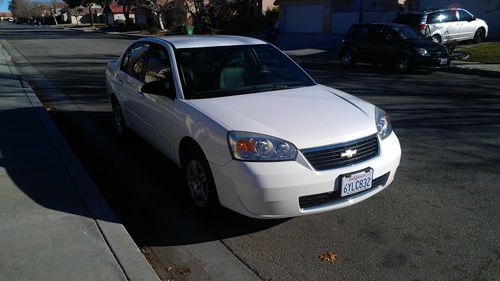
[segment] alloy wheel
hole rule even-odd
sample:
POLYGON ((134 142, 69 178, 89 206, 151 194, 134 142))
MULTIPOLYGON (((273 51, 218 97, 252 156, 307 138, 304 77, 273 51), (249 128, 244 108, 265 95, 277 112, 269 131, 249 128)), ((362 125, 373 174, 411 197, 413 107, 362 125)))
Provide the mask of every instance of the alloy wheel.
POLYGON ((192 200, 198 207, 202 208, 208 205, 209 193, 208 181, 206 173, 201 163, 197 159, 192 159, 188 164, 186 170, 187 181, 192 200))
POLYGON ((118 136, 122 136, 124 134, 125 130, 125 123, 123 115, 121 109, 121 107, 115 102, 113 105, 113 111, 115 127, 116 132, 118 136))
POLYGON ((440 36, 438 35, 434 35, 433 37, 432 35, 432 40, 437 43, 441 44, 442 41, 440 36))
POLYGON ((485 34, 483 30, 484 29, 478 29, 476 32, 475 36, 474 37, 474 41, 477 43, 479 43, 483 41, 484 39, 484 34, 485 34))

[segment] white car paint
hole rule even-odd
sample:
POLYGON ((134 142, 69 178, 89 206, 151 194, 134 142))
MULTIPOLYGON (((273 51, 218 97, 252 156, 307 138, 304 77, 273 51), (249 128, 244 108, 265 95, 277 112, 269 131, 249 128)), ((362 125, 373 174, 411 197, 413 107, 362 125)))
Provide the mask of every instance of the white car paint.
POLYGON ((214 98, 198 99, 185 99, 174 54, 174 48, 178 49, 208 46, 230 46, 260 44, 267 44, 257 39, 232 36, 175 36, 173 37, 149 38, 140 40, 159 44, 167 49, 170 56, 176 91, 175 100, 162 96, 149 95, 141 92, 142 82, 121 71, 119 65, 122 58, 108 64, 106 75, 107 93, 116 97, 123 111, 127 126, 145 138, 180 167, 179 145, 184 138, 191 138, 200 146, 208 161, 213 175, 221 205, 248 216, 259 218, 291 217, 337 209, 357 203, 374 195, 387 187, 393 180, 400 161, 401 151, 400 144, 394 132, 384 139, 378 136, 379 154, 363 162, 328 170, 316 171, 304 156, 301 150, 346 142, 378 134, 375 122, 375 106, 355 97, 335 89, 320 85, 290 89, 214 98), (246 131, 273 136, 293 143, 299 151, 295 161, 267 162, 248 162, 233 159, 228 143, 229 131, 246 131), (373 169, 375 178, 390 173, 385 184, 347 198, 339 199, 320 206, 305 208, 299 207, 299 197, 334 191, 335 182, 341 175, 369 168, 373 169))
MULTIPOLYGON (((427 21, 430 14, 437 13, 454 13, 454 14, 458 20, 457 21, 445 22, 445 20, 442 22, 431 23, 427 23, 430 32, 430 36, 438 36, 441 38, 441 42, 443 43, 455 40, 458 41, 463 41, 470 40, 474 39, 475 34, 478 29, 483 28, 485 31, 484 37, 486 38, 488 35, 488 25, 484 20, 474 17, 473 20, 468 21, 468 20, 461 19, 459 15, 460 11, 469 15, 473 16, 471 13, 464 9, 459 8, 455 9, 446 9, 434 11, 430 13, 426 16, 427 21)), ((420 31, 424 35, 426 35, 425 30, 420 31)))

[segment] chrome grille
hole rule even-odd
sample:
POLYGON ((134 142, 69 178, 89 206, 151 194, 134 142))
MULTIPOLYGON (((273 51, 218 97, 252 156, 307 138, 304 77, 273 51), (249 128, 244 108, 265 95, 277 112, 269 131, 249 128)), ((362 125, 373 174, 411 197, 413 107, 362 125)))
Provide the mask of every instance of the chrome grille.
POLYGON ((315 148, 301 150, 302 153, 313 167, 315 170, 326 170, 345 166, 361 162, 377 156, 379 152, 378 138, 376 134, 371 136, 354 141, 345 143, 315 148), (349 150, 357 152, 349 158, 343 154, 349 151, 349 150))

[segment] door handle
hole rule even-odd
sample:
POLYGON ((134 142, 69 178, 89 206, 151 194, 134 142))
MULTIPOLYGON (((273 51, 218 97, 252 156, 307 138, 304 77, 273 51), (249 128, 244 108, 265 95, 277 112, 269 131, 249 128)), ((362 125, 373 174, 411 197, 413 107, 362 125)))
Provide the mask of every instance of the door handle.
POLYGON ((140 92, 142 91, 137 91, 138 95, 142 98, 144 98, 145 97, 144 93, 140 92))

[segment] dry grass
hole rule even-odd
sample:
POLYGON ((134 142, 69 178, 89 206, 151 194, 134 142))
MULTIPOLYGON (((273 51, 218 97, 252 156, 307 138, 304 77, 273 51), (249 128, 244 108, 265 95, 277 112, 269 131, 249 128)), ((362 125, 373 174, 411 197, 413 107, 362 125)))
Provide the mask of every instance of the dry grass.
POLYGON ((470 52, 470 57, 466 60, 471 61, 486 63, 495 63, 500 64, 500 42, 487 42, 489 43, 484 43, 471 47, 465 49, 465 51, 470 52))

